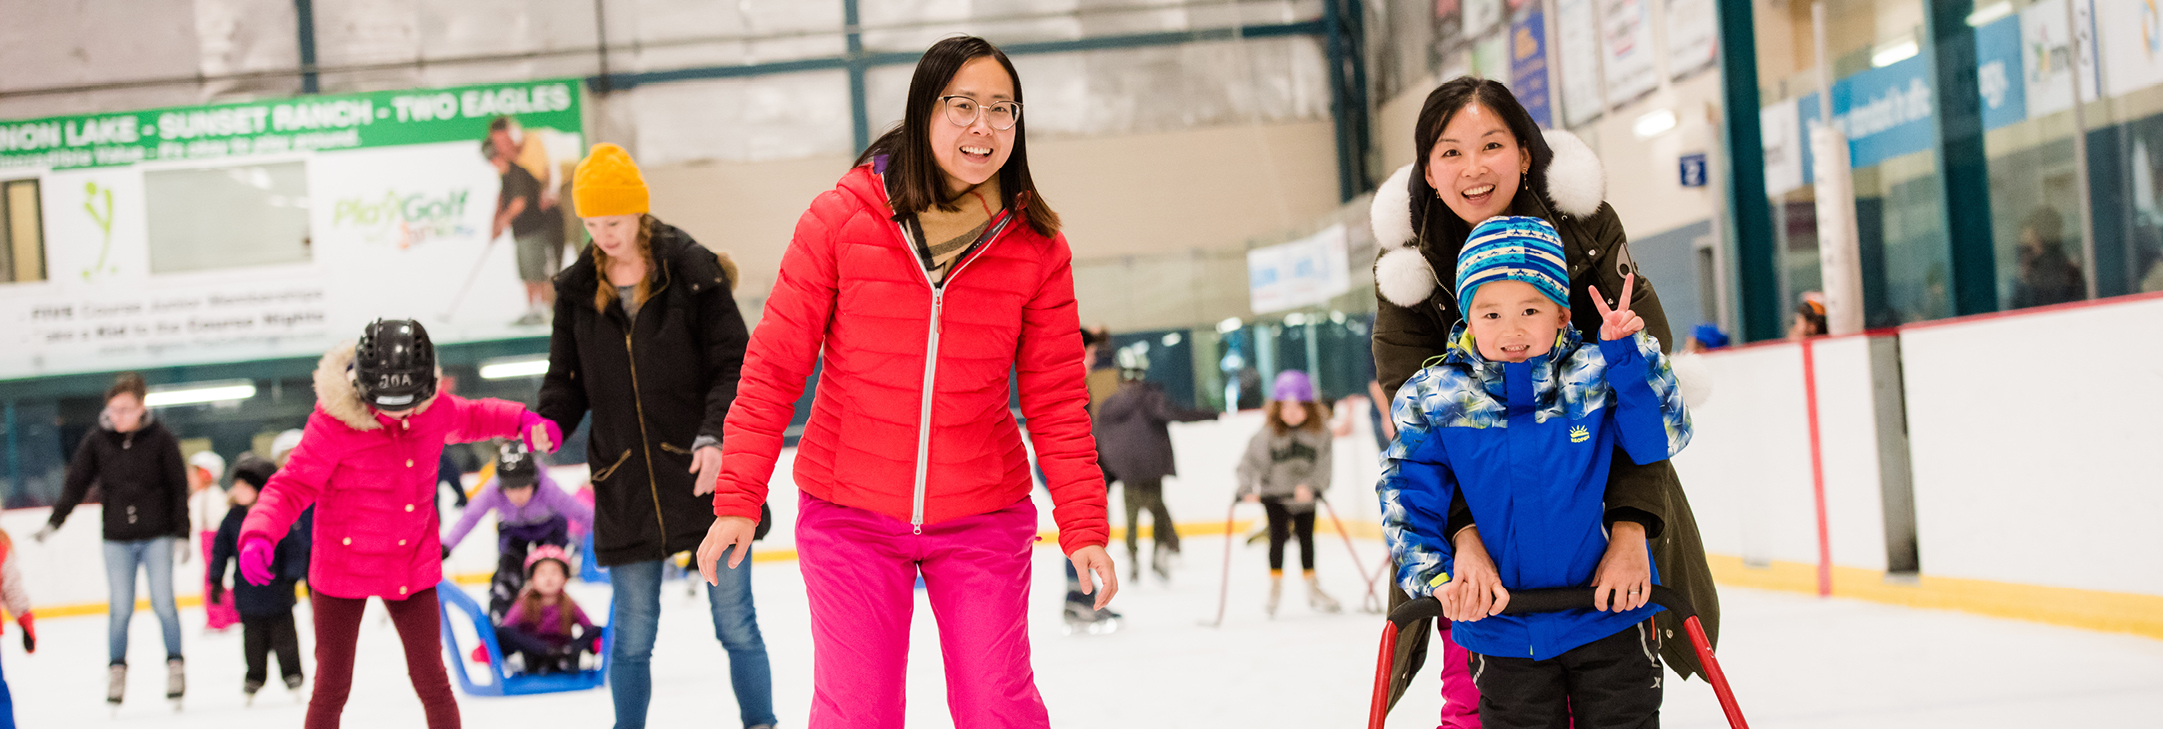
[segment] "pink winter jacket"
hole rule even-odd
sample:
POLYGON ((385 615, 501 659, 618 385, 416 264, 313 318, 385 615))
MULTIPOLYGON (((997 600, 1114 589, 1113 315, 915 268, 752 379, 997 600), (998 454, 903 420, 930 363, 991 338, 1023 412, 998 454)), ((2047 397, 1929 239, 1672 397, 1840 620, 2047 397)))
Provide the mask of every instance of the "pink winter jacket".
POLYGON ((442 578, 438 514, 434 504, 440 454, 446 444, 518 436, 522 405, 495 399, 466 400, 449 394, 432 397, 403 420, 381 416, 364 404, 345 375, 354 347, 346 342, 326 353, 313 377, 318 402, 289 461, 270 480, 242 524, 240 544, 259 537, 274 541, 283 537, 305 509, 316 505, 309 582, 312 589, 334 597, 357 599, 372 596, 395 600, 435 586, 442 578))

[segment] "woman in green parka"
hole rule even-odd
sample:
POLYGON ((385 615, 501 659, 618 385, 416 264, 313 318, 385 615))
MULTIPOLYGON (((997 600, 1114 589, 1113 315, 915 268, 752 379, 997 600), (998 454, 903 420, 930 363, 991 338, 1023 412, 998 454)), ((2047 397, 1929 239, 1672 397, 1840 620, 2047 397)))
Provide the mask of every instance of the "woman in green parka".
MULTIPOLYGON (((1620 219, 1604 198, 1604 174, 1596 154, 1568 131, 1541 131, 1507 88, 1492 80, 1463 77, 1442 84, 1426 98, 1415 131, 1417 161, 1397 171, 1377 191, 1372 209, 1374 232, 1383 252, 1376 265, 1377 308, 1372 347, 1379 382, 1392 394, 1429 359, 1445 352, 1447 335, 1463 316, 1448 287, 1436 283, 1454 280, 1457 256, 1473 225, 1496 215, 1534 216, 1550 221, 1560 233, 1568 258, 1573 323, 1584 333, 1596 333, 1601 322, 1591 288, 1613 301, 1628 274, 1637 274, 1630 308, 1646 321, 1646 333, 1667 344, 1674 339, 1652 282, 1631 260, 1620 219)), ((1674 469, 1666 461, 1640 466, 1617 451, 1609 476, 1606 522, 1631 522, 1643 527, 1661 583, 1675 589, 1696 608, 1709 635, 1717 639, 1718 603, 1698 528, 1674 469)), ((1423 663, 1430 629, 1424 620, 1401 642, 1393 674, 1392 704, 1423 663)), ((1656 617, 1666 663, 1685 678, 1699 672, 1697 658, 1667 612, 1656 617)), ((1479 574, 1484 554, 1458 554, 1459 577, 1469 578, 1479 574)), ((1452 509, 1449 533, 1476 526, 1461 504, 1452 509)), ((1601 563, 1600 574, 1628 571, 1613 553, 1601 563)), ((1392 607, 1408 598, 1393 590, 1392 607)))

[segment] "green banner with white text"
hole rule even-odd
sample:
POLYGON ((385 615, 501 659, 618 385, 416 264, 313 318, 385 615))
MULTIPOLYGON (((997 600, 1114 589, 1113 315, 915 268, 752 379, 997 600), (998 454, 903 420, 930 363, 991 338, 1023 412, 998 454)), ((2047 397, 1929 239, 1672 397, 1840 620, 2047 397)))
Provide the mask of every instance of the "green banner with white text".
POLYGON ((127 165, 156 161, 205 160, 243 156, 419 144, 477 138, 492 118, 512 115, 527 125, 574 129, 580 125, 578 81, 552 80, 423 90, 389 91, 15 121, 0 121, 0 168, 69 169, 127 165))

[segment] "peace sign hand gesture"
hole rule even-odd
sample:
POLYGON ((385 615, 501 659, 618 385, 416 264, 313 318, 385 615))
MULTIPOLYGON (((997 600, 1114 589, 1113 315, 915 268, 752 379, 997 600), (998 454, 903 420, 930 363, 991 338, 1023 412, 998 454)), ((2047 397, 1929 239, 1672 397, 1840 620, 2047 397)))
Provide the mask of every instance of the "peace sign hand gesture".
POLYGON ((1644 329, 1644 321, 1631 310, 1631 301, 1634 290, 1634 273, 1627 275, 1616 308, 1610 308, 1605 301, 1596 287, 1589 287, 1593 302, 1602 318, 1600 337, 1605 342, 1629 337, 1644 329))

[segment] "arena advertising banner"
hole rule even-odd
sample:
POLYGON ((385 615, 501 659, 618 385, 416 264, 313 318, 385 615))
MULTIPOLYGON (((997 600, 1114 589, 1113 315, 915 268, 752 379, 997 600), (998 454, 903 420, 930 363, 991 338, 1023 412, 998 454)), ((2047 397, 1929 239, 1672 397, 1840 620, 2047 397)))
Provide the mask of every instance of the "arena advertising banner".
POLYGON ((378 317, 418 318, 440 343, 546 335, 545 282, 570 250, 561 191, 583 148, 579 81, 546 81, 312 97, 0 123, 0 186, 34 186, 36 206, 7 206, 12 223, 34 215, 36 224, 6 229, 36 231, 40 241, 10 240, 12 278, 0 283, 0 379, 107 370, 314 355, 378 317))
POLYGON ((1248 268, 1250 283, 1250 308, 1258 314, 1326 304, 1335 297, 1350 291, 1349 260, 1349 231, 1342 223, 1300 240, 1248 251, 1248 268))

